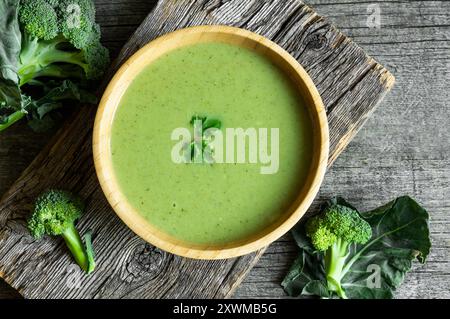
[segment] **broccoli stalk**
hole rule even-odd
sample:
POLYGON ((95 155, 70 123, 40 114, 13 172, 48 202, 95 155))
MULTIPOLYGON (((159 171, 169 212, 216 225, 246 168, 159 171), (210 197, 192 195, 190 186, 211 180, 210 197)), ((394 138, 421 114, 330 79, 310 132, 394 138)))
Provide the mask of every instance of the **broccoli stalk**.
POLYGON ((61 234, 64 239, 67 246, 71 252, 74 258, 77 263, 83 270, 87 272, 89 266, 87 256, 83 243, 79 234, 73 223, 61 234))
POLYGON ((24 111, 20 110, 19 111, 15 111, 15 112, 7 116, 4 120, 4 122, 0 123, 0 132, 6 129, 23 118, 26 114, 24 111))
POLYGON ((306 235, 311 238, 313 246, 320 252, 324 252, 325 267, 325 271, 328 289, 334 292, 341 298, 346 299, 347 297, 341 283, 342 278, 346 275, 352 264, 353 260, 348 261, 349 251, 352 244, 364 244, 372 237, 372 231, 370 225, 361 217, 357 211, 345 206, 337 205, 333 205, 327 209, 321 214, 309 219, 306 225, 306 235))
POLYGON ((345 274, 343 271, 348 255, 348 243, 339 238, 338 238, 334 244, 330 248, 326 250, 325 255, 325 266, 327 279, 328 289, 335 292, 342 298, 346 299, 345 293, 340 284, 341 280, 345 274))
POLYGON ((78 51, 66 51, 58 49, 58 46, 66 42, 63 37, 59 37, 46 41, 40 41, 36 38, 26 35, 22 41, 22 49, 20 57, 21 63, 19 67, 18 73, 20 81, 20 87, 40 77, 73 78, 81 79, 83 76, 82 70, 75 69, 69 65, 64 66, 56 63, 65 63, 79 66, 83 68, 88 68, 87 64, 84 60, 83 54, 78 51))
POLYGON ((28 223, 28 227, 32 235, 38 239, 45 235, 60 236, 64 239, 66 244, 78 265, 88 274, 94 270, 95 266, 91 241, 91 237, 90 233, 85 236, 86 246, 84 246, 78 231, 73 223, 82 215, 85 206, 79 198, 68 192, 56 190, 50 190, 41 195, 36 202, 34 211, 28 223))

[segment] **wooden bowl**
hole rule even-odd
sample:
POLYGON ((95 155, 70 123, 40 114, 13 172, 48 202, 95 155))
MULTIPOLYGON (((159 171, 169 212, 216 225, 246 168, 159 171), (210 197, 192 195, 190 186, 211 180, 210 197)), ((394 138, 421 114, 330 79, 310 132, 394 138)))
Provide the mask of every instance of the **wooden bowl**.
POLYGON ((140 237, 157 247, 174 254, 197 259, 221 259, 235 257, 250 253, 269 245, 291 229, 300 219, 309 207, 316 195, 322 182, 326 169, 328 159, 329 145, 328 124, 325 109, 320 96, 313 82, 301 65, 290 55, 278 45, 259 35, 242 29, 224 26, 200 26, 180 30, 161 37, 149 43, 132 56, 117 72, 108 86, 100 103, 95 123, 93 135, 93 152, 96 171, 102 188, 107 199, 118 216, 140 237), (309 110, 313 126, 313 157, 309 174, 305 183, 291 207, 278 222, 270 226, 262 232, 244 240, 220 246, 216 245, 194 245, 183 242, 164 233, 153 226, 135 210, 121 191, 113 170, 110 145, 111 129, 115 112, 124 93, 132 81, 141 71, 145 67, 167 52, 181 47, 204 42, 223 42, 251 49, 267 57, 289 76, 300 92, 309 110))

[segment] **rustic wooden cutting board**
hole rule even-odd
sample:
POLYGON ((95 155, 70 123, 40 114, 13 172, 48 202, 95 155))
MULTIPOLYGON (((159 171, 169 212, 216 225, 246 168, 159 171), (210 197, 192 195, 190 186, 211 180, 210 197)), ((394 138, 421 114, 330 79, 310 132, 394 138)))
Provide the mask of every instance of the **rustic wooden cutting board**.
MULTIPOLYGON (((26 298, 195 298, 217 298, 231 296, 234 290, 263 253, 263 250, 246 256, 229 260, 209 261, 191 260, 168 254, 146 243, 136 236, 116 217, 102 194, 94 171, 91 150, 91 137, 95 108, 85 106, 56 136, 4 196, 0 204, 0 275, 26 298), (26 220, 36 196, 50 186, 72 190, 85 198, 88 205, 87 212, 79 222, 80 231, 93 230, 98 265, 96 272, 86 277, 73 263, 62 240, 51 238, 35 242, 26 229, 26 220)), ((329 23, 300 1, 296 0, 161 0, 132 37, 122 51, 111 73, 128 57, 149 41, 165 33, 188 26, 206 24, 225 24, 245 28, 270 38, 290 52, 307 70, 317 85, 327 108, 331 140, 330 164, 338 157, 394 83, 393 76, 329 23)))

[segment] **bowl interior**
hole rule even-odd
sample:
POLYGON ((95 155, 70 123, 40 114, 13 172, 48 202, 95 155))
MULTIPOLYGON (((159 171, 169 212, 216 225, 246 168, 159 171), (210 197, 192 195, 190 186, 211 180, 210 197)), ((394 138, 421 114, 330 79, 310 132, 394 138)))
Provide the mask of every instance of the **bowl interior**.
POLYGON ((329 145, 328 128, 325 110, 318 92, 309 76, 296 60, 281 48, 266 38, 242 29, 222 26, 204 26, 180 30, 157 39, 146 45, 125 62, 113 78, 107 88, 100 103, 94 127, 94 139, 93 143, 95 168, 102 188, 110 204, 121 219, 139 236, 150 243, 162 249, 175 254, 187 257, 201 259, 217 259, 234 257, 246 254, 266 246, 283 235, 295 225, 308 208, 318 191, 326 169, 329 145), (313 150, 312 161, 306 182, 288 211, 275 223, 271 225, 263 231, 244 240, 223 245, 195 245, 181 241, 161 231, 153 226, 136 211, 129 203, 121 191, 115 176, 112 162, 110 145, 111 131, 114 116, 123 95, 134 78, 148 65, 163 55, 178 48, 204 42, 222 42, 248 48, 266 57, 289 77, 300 93, 309 112, 313 130, 313 150))

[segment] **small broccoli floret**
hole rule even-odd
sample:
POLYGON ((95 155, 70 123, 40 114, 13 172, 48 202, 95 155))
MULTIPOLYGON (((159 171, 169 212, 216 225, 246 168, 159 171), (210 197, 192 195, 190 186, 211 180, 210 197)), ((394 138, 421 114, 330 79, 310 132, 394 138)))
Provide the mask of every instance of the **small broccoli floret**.
MULTIPOLYGON (((81 217, 84 209, 84 204, 79 198, 68 192, 57 190, 50 190, 41 195, 36 202, 34 211, 28 222, 28 227, 32 235, 38 239, 45 235, 62 236, 64 239, 75 260, 82 269, 88 273, 93 272, 95 265, 92 257, 92 251, 87 251, 84 246, 77 230, 74 225, 75 221, 81 217)), ((88 247, 92 247, 90 241, 86 243, 88 247)))
POLYGON ((86 75, 87 79, 97 79, 101 77, 104 73, 105 69, 106 69, 109 62, 109 51, 98 42, 92 42, 85 47, 84 52, 84 61, 85 63, 81 65, 86 75))
POLYGON ((19 20, 24 30, 31 36, 39 39, 50 40, 56 37, 59 33, 58 20, 57 14, 52 4, 45 0, 22 0, 19 12, 19 20))
POLYGON ((29 222, 29 227, 32 234, 35 238, 40 238, 45 234, 54 235, 54 236, 63 234, 76 220, 80 218, 84 209, 84 206, 80 199, 65 191, 58 191, 52 190, 43 194, 37 199, 34 212, 29 222))
POLYGON ((57 10, 59 17, 60 24, 59 25, 62 33, 76 48, 81 49, 85 47, 90 42, 93 40, 99 41, 99 34, 96 32, 97 26, 95 22, 95 7, 92 0, 60 0, 56 10, 57 10))
POLYGON ((350 245, 355 244, 364 244, 372 237, 372 231, 370 225, 360 216, 358 212, 348 207, 337 205, 333 205, 325 210, 323 213, 308 220, 306 224, 306 235, 311 238, 313 246, 319 251, 324 252, 325 256, 325 270, 329 290, 334 291, 342 298, 346 298, 345 292, 341 285, 341 280, 345 275, 350 267, 346 264, 350 245))

